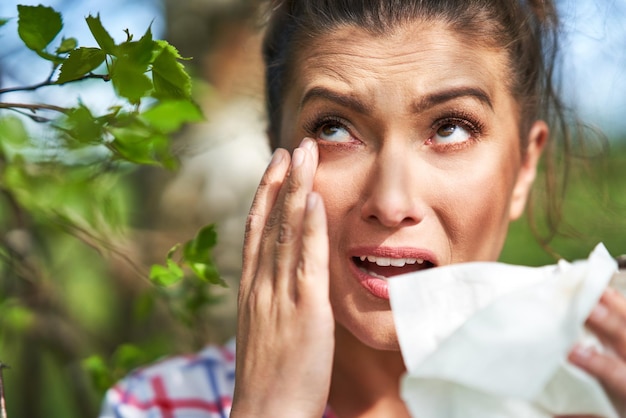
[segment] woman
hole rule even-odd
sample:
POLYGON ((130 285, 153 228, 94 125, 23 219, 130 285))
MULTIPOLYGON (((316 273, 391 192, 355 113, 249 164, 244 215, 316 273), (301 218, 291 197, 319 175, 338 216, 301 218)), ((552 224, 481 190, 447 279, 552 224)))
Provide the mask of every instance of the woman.
MULTIPOLYGON (((557 27, 554 5, 550 1, 442 0, 288 0, 275 3, 265 42, 270 139, 276 151, 260 185, 248 219, 239 300, 235 385, 231 417, 404 417, 409 415, 399 395, 399 380, 405 370, 398 346, 388 298, 387 279, 397 274, 461 262, 498 259, 510 221, 522 215, 541 154, 551 143, 546 115, 556 116, 555 127, 562 122, 559 103, 550 83, 557 27)), ((607 291, 588 320, 588 326, 614 349, 614 356, 574 348, 569 359, 599 379, 615 397, 626 397, 626 300, 607 291)), ((221 412, 227 414, 231 401, 226 395, 221 412)))
MULTIPOLYGON (((547 2, 487 1, 285 1, 275 9, 266 41, 271 139, 279 147, 262 181, 249 216, 239 303, 236 386, 232 417, 268 416, 321 417, 327 402, 338 417, 408 415, 399 396, 399 378, 404 371, 390 311, 386 278, 397 274, 459 262, 497 259, 506 235, 508 223, 522 214, 540 155, 549 140, 548 125, 539 116, 554 97, 549 82, 551 62, 542 62, 556 22, 553 6, 547 2)), ((626 301, 612 293, 606 293, 588 321, 591 328, 609 342, 621 358, 574 349, 570 359, 597 377, 618 396, 626 396, 626 328, 626 301)))

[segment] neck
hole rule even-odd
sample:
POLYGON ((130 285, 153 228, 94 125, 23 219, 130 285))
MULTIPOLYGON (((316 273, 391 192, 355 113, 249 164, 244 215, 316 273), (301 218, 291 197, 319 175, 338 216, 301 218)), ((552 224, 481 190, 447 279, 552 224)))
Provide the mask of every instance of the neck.
POLYGON ((388 416, 401 417, 410 416, 399 394, 401 377, 406 370, 401 355, 399 351, 387 351, 377 350, 365 345, 344 328, 337 323, 335 336, 336 344, 331 387, 329 397, 329 404, 339 418, 388 416))

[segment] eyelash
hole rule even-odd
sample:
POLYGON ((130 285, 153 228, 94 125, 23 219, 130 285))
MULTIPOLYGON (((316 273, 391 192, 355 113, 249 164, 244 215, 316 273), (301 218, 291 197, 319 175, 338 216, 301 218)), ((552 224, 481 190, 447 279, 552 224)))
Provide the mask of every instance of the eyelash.
POLYGON ((485 131, 485 125, 477 118, 473 115, 464 111, 457 111, 439 116, 431 128, 432 132, 426 142, 428 142, 430 146, 439 151, 451 151, 461 149, 474 143, 480 140, 485 131), (431 142, 432 138, 441 127, 448 125, 457 125, 467 130, 471 137, 466 141, 458 143, 438 144, 431 142))
MULTIPOLYGON (((441 151, 459 149, 469 145, 479 140, 485 132, 485 125, 477 118, 473 115, 464 111, 455 111, 439 116, 431 126, 432 132, 426 140, 426 142, 430 142, 434 134, 442 127, 449 124, 457 125, 467 130, 471 136, 469 140, 461 143, 439 144, 429 143, 430 146, 441 151)), ((303 127, 307 134, 316 138, 318 137, 320 131, 325 125, 330 124, 339 125, 347 131, 352 134, 352 130, 349 123, 343 118, 332 114, 328 115, 323 114, 313 117, 311 120, 304 122, 303 127)), ((337 143, 337 145, 347 145, 344 143, 337 143)))
POLYGON ((308 135, 313 136, 317 138, 321 129, 326 125, 330 124, 339 125, 347 131, 351 133, 351 130, 348 123, 343 118, 333 115, 319 115, 304 123, 304 128, 308 135))

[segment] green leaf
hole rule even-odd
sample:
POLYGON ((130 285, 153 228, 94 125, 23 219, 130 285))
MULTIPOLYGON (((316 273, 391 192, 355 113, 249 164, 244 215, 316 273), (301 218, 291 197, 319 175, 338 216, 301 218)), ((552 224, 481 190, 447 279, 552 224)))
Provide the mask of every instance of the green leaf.
POLYGON ((186 261, 191 262, 201 262, 203 263, 211 261, 211 250, 217 243, 217 234, 214 225, 211 224, 200 229, 194 238, 185 244, 183 250, 183 255, 186 261))
POLYGON ((117 153, 119 158, 138 164, 157 165, 161 164, 167 168, 172 168, 177 164, 169 152, 169 138, 163 135, 158 134, 137 124, 133 124, 126 127, 120 128, 111 128, 110 131, 115 139, 110 145, 117 153))
POLYGON ((152 35, 151 28, 148 28, 146 32, 139 41, 134 42, 130 41, 126 41, 118 46, 118 57, 126 59, 143 72, 147 70, 150 63, 153 59, 153 55, 155 54, 155 50, 159 50, 159 45, 153 40, 152 35))
POLYGON ((103 134, 103 129, 102 122, 93 116, 88 108, 81 104, 80 106, 68 112, 62 128, 70 137, 82 144, 98 144, 101 142, 103 134))
POLYGON ((211 283, 226 287, 226 283, 222 280, 215 266, 211 256, 211 250, 217 243, 217 234, 214 225, 209 225, 202 228, 193 239, 187 242, 183 248, 183 254, 184 260, 189 266, 198 278, 211 283))
POLYGON ((61 43, 59 47, 57 48, 56 53, 58 54, 67 53, 77 48, 78 42, 76 38, 63 38, 61 43))
POLYGON ((183 278, 184 274, 180 268, 176 269, 171 270, 171 263, 168 263, 167 267, 160 265, 152 265, 149 276, 152 281, 156 284, 160 286, 169 286, 174 284, 178 282, 183 278))
POLYGON ((189 99, 191 96, 191 80, 184 67, 178 60, 179 54, 176 49, 167 44, 153 62, 152 69, 153 81, 155 89, 155 97, 162 99, 189 99))
POLYGON ((10 19, 6 18, 0 18, 0 27, 4 26, 10 19))
POLYGON ((167 100, 158 103, 153 107, 142 113, 141 117, 148 123, 164 133, 171 133, 180 129, 182 125, 186 123, 197 122, 204 120, 202 112, 196 104, 188 100, 167 100))
POLYGON ((149 77, 145 74, 145 70, 142 65, 138 65, 134 62, 128 59, 122 58, 118 58, 114 63, 111 69, 111 78, 114 87, 118 95, 127 99, 132 103, 136 104, 152 90, 153 86, 149 77))
POLYGON ((116 55, 116 47, 115 43, 113 39, 103 26, 101 22, 99 14, 95 16, 89 15, 86 19, 86 21, 94 38, 102 50, 111 55, 116 55))
POLYGON ((228 287, 225 281, 221 278, 216 266, 212 263, 189 263, 190 267, 197 277, 201 279, 210 283, 224 287, 228 287))
POLYGON ((146 356, 144 350, 137 346, 132 344, 123 344, 118 347, 113 355, 112 362, 114 368, 120 368, 127 371, 136 367, 146 362, 146 356))
POLYGON ((18 34, 28 48, 37 52, 42 52, 48 46, 61 30, 63 26, 61 14, 57 12, 51 7, 18 5, 18 34))
POLYGON ((82 47, 71 51, 68 57, 61 66, 60 73, 56 84, 61 84, 78 79, 82 77, 98 67, 104 62, 106 55, 103 51, 97 48, 90 48, 82 47))
POLYGON ((166 255, 166 260, 173 260, 173 257, 176 252, 177 252, 180 246, 180 244, 176 244, 169 250, 167 256, 166 255))
POLYGON ((191 60, 191 58, 186 58, 182 56, 179 52, 176 47, 170 44, 165 40, 157 40, 155 41, 159 47, 159 51, 168 48, 175 57, 176 58, 180 60, 191 60))
POLYGON ((100 391, 104 391, 110 387, 115 383, 110 368, 102 357, 98 355, 93 355, 81 361, 81 366, 91 378, 93 385, 100 391))

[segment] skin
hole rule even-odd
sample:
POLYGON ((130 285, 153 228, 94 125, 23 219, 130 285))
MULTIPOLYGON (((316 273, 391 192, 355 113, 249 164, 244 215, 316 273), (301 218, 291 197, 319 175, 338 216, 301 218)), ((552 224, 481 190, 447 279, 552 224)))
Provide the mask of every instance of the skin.
MULTIPOLYGON (((508 67, 504 52, 468 43, 438 22, 417 22, 379 37, 353 27, 343 27, 316 39, 298 55, 286 99, 280 139, 293 154, 278 148, 261 182, 248 219, 239 302, 236 385, 232 417, 320 417, 327 401, 339 417, 409 416, 399 396, 399 378, 404 371, 384 281, 358 270, 354 257, 424 258, 426 265, 439 266, 459 262, 498 259, 510 221, 521 216, 549 130, 543 121, 535 121, 523 142, 519 136, 519 109, 507 86, 508 67)), ((611 344, 624 346, 618 360, 574 350, 570 359, 601 379, 609 387, 624 387, 625 373, 614 376, 608 365, 625 368, 626 334, 619 329, 626 321, 626 301, 614 294, 604 296, 601 306, 607 306, 605 318, 612 318, 610 327, 593 315, 588 324, 611 344)))

